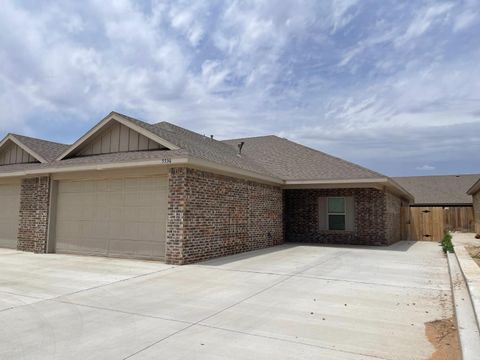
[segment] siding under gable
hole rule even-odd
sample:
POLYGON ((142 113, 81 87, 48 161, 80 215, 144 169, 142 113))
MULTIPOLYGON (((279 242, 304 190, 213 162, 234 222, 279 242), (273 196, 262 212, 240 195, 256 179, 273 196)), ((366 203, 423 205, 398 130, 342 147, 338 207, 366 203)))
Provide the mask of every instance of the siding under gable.
POLYGON ((159 150, 168 149, 163 146, 130 128, 117 122, 111 122, 113 123, 101 131, 70 157, 81 156, 88 156, 121 152, 128 152, 154 150, 159 150))
POLYGON ((28 163, 38 163, 39 161, 32 156, 15 143, 9 140, 5 145, 3 149, 0 150, 0 166, 3 165, 19 164, 28 163))

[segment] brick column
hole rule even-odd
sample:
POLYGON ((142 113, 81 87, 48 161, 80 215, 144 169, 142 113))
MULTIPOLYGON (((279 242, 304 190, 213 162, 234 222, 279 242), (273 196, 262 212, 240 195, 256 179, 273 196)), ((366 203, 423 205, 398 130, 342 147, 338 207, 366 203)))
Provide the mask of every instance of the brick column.
POLYGON ((28 251, 36 253, 45 253, 47 246, 48 223, 50 191, 50 176, 44 176, 40 177, 23 179, 21 185, 20 215, 17 250, 28 251))
POLYGON ((186 184, 187 168, 171 168, 169 174, 168 212, 167 227, 166 252, 166 263, 179 265, 184 263, 183 254, 184 232, 184 216, 186 209, 186 184))

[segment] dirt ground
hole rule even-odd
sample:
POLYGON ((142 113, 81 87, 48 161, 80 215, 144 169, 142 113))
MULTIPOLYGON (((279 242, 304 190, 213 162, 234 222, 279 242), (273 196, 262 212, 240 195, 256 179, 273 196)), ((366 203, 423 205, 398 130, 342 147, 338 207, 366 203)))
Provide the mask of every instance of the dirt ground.
POLYGON ((468 246, 466 246, 466 248, 470 255, 477 264, 478 265, 480 266, 480 246, 476 246, 470 245, 468 246))
POLYGON ((436 350, 428 360, 461 360, 461 355, 458 336, 458 333, 456 325, 456 321, 454 317, 448 319, 438 320, 431 322, 425 323, 425 331, 428 338, 435 348, 436 350))

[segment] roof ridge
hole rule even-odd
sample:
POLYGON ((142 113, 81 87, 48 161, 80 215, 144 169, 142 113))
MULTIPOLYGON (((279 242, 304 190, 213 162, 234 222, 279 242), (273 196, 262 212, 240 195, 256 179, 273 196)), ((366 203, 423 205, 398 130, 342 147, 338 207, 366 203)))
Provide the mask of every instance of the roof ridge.
MULTIPOLYGON (((195 136, 204 138, 206 140, 215 142, 224 145, 229 146, 231 145, 227 144, 222 140, 218 140, 214 138, 211 138, 208 136, 180 126, 166 121, 161 121, 163 122, 156 123, 151 126, 156 126, 162 124, 166 124, 170 126, 174 127, 184 132, 192 135, 195 136)), ((162 130, 167 131, 175 135, 175 133, 169 129, 162 127, 158 127, 162 130)))
POLYGON ((261 138, 272 137, 281 139, 285 139, 283 138, 273 134, 269 134, 271 135, 263 135, 248 137, 247 137, 236 138, 228 139, 221 140, 225 142, 230 141, 244 140, 255 139, 261 138))
POLYGON ((116 111, 113 111, 103 119, 111 117, 113 115, 117 115, 129 121, 135 122, 138 123, 142 123, 142 125, 151 126, 153 126, 153 124, 146 122, 146 121, 135 118, 121 113, 116 111))
MULTIPOLYGON (((209 136, 199 133, 194 131, 175 124, 167 121, 163 121, 153 124, 153 126, 161 125, 162 124, 166 124, 169 126, 170 126, 174 127, 178 129, 194 135, 197 136, 201 136, 207 138, 208 140, 212 140, 209 136)), ((162 130, 166 130, 167 131, 172 132, 172 131, 163 127, 161 127, 162 130)), ((218 142, 223 142, 223 141, 213 138, 213 140, 218 142)))

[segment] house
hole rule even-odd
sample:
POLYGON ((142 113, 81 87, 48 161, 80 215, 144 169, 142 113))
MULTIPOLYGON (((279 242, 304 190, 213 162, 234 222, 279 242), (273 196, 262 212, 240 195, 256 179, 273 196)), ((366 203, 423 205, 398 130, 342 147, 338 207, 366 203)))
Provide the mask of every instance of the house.
POLYGON ((426 176, 394 177, 393 179, 414 196, 415 200, 409 205, 413 207, 472 207, 472 198, 465 192, 479 179, 480 174, 467 174, 463 175, 448 175, 426 176))
POLYGON ((394 180, 414 196, 415 201, 410 203, 409 224, 409 233, 408 237, 412 240, 440 240, 446 230, 451 231, 473 231, 474 225, 472 198, 465 193, 480 176, 477 174, 468 174, 466 175, 415 176, 409 177, 395 177, 394 180))
POLYGON ((401 239, 399 214, 402 206, 407 206, 413 199, 412 195, 396 182, 381 174, 279 137, 270 136, 218 141, 166 122, 149 124, 118 113, 112 112, 70 146, 9 133, 0 145, 0 246, 39 253, 53 252, 161 260, 173 264, 184 264, 276 245, 286 241, 378 245, 388 245, 401 239))
POLYGON ((475 232, 480 235, 480 178, 478 178, 478 180, 468 189, 467 194, 472 196, 474 212, 475 226, 475 232))

